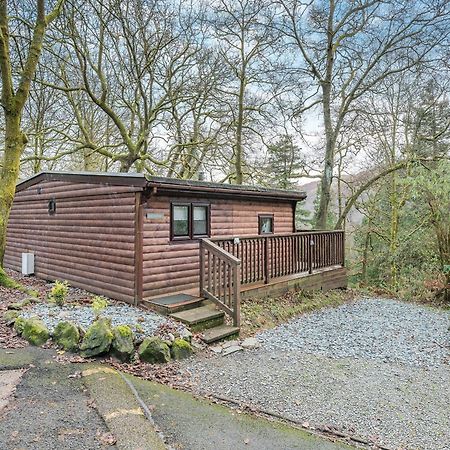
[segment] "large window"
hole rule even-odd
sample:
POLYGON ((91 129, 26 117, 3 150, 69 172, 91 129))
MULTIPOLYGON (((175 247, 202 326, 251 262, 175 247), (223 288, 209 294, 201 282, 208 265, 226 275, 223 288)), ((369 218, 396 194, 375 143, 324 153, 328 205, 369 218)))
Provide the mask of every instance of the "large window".
POLYGON ((259 234, 273 234, 274 224, 274 219, 273 215, 263 214, 262 214, 258 216, 259 222, 259 234))
POLYGON ((205 237, 209 236, 210 218, 209 205, 203 204, 191 203, 179 204, 173 203, 171 210, 171 240, 192 239, 199 237, 205 237))

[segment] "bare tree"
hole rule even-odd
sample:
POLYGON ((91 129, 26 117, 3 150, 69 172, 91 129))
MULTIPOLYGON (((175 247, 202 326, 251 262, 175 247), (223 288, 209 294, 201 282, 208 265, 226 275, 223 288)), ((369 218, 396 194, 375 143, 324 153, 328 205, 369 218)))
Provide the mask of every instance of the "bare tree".
POLYGON ((449 14, 447 1, 424 2, 361 0, 354 2, 343 2, 332 0, 305 2, 298 0, 279 0, 280 18, 277 28, 297 51, 300 62, 298 68, 310 81, 310 95, 299 111, 303 111, 320 106, 323 118, 325 139, 325 149, 319 194, 320 202, 316 218, 317 226, 324 229, 330 203, 331 189, 335 165, 336 145, 346 116, 352 112, 354 102, 366 94, 376 89, 379 83, 393 75, 411 69, 419 63, 433 59, 433 50, 449 41, 449 14))
MULTIPOLYGON (((15 186, 19 176, 20 160, 22 154, 27 143, 27 137, 21 126, 22 114, 29 95, 31 86, 42 50, 45 32, 50 23, 56 19, 60 13, 64 0, 58 0, 51 11, 46 13, 45 0, 37 0, 34 9, 34 24, 26 25, 27 31, 32 36, 28 44, 28 52, 18 54, 20 64, 18 69, 13 66, 10 50, 10 32, 12 19, 8 14, 8 0, 0 0, 0 72, 2 84, 1 99, 1 105, 4 113, 5 127, 5 144, 1 171, 0 186, 0 284, 8 285, 12 283, 6 275, 3 269, 3 262, 6 244, 6 238, 7 224, 15 193, 15 186)), ((19 16, 17 20, 22 24, 19 16)))

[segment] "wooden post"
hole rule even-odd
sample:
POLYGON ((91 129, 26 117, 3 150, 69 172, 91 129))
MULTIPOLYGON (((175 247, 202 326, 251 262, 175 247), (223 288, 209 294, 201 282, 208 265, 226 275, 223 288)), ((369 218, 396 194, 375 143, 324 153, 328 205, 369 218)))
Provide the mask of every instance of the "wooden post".
POLYGON ((205 264, 204 251, 203 240, 200 240, 199 247, 199 255, 200 275, 200 280, 199 284, 200 290, 200 296, 203 296, 204 287, 205 275, 205 264))
POLYGON ((269 259, 269 238, 266 236, 264 239, 264 280, 265 284, 268 284, 270 280, 270 276, 269 269, 270 271, 269 259))
POLYGON ((238 264, 233 267, 233 287, 234 293, 233 291, 234 296, 233 315, 233 325, 236 327, 240 327, 240 305, 241 287, 240 264, 238 264))
POLYGON ((310 236, 308 244, 309 244, 308 253, 308 262, 309 274, 312 274, 313 270, 313 251, 314 241, 312 237, 313 236, 310 236))
POLYGON ((342 267, 345 267, 345 233, 343 229, 341 237, 342 241, 342 259, 341 263, 342 267))

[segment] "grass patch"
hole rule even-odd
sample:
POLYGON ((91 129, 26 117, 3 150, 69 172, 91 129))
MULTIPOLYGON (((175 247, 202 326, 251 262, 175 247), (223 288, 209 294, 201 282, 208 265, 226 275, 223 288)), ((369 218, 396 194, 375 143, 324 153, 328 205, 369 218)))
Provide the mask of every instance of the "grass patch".
POLYGON ((357 292, 350 289, 346 290, 333 290, 326 292, 317 291, 313 292, 307 292, 303 291, 294 293, 288 293, 279 297, 254 298, 243 300, 241 304, 241 336, 245 337, 254 334, 259 331, 272 328, 302 314, 326 307, 335 307, 354 299, 357 292))

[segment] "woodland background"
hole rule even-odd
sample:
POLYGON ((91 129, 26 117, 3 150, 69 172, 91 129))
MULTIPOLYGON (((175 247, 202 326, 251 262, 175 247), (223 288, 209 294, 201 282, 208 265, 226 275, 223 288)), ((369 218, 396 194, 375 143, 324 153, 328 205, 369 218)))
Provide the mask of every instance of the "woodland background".
POLYGON ((0 0, 0 65, 3 113, 0 117, 1 165, 0 194, 0 237, 4 235, 16 180, 44 170, 141 172, 154 175, 307 190, 310 198, 297 211, 297 228, 345 228, 348 236, 348 263, 353 282, 361 286, 372 286, 409 298, 444 298, 450 279, 450 113, 448 90, 450 79, 450 5, 448 0, 275 0, 90 0, 84 1, 0 0))

